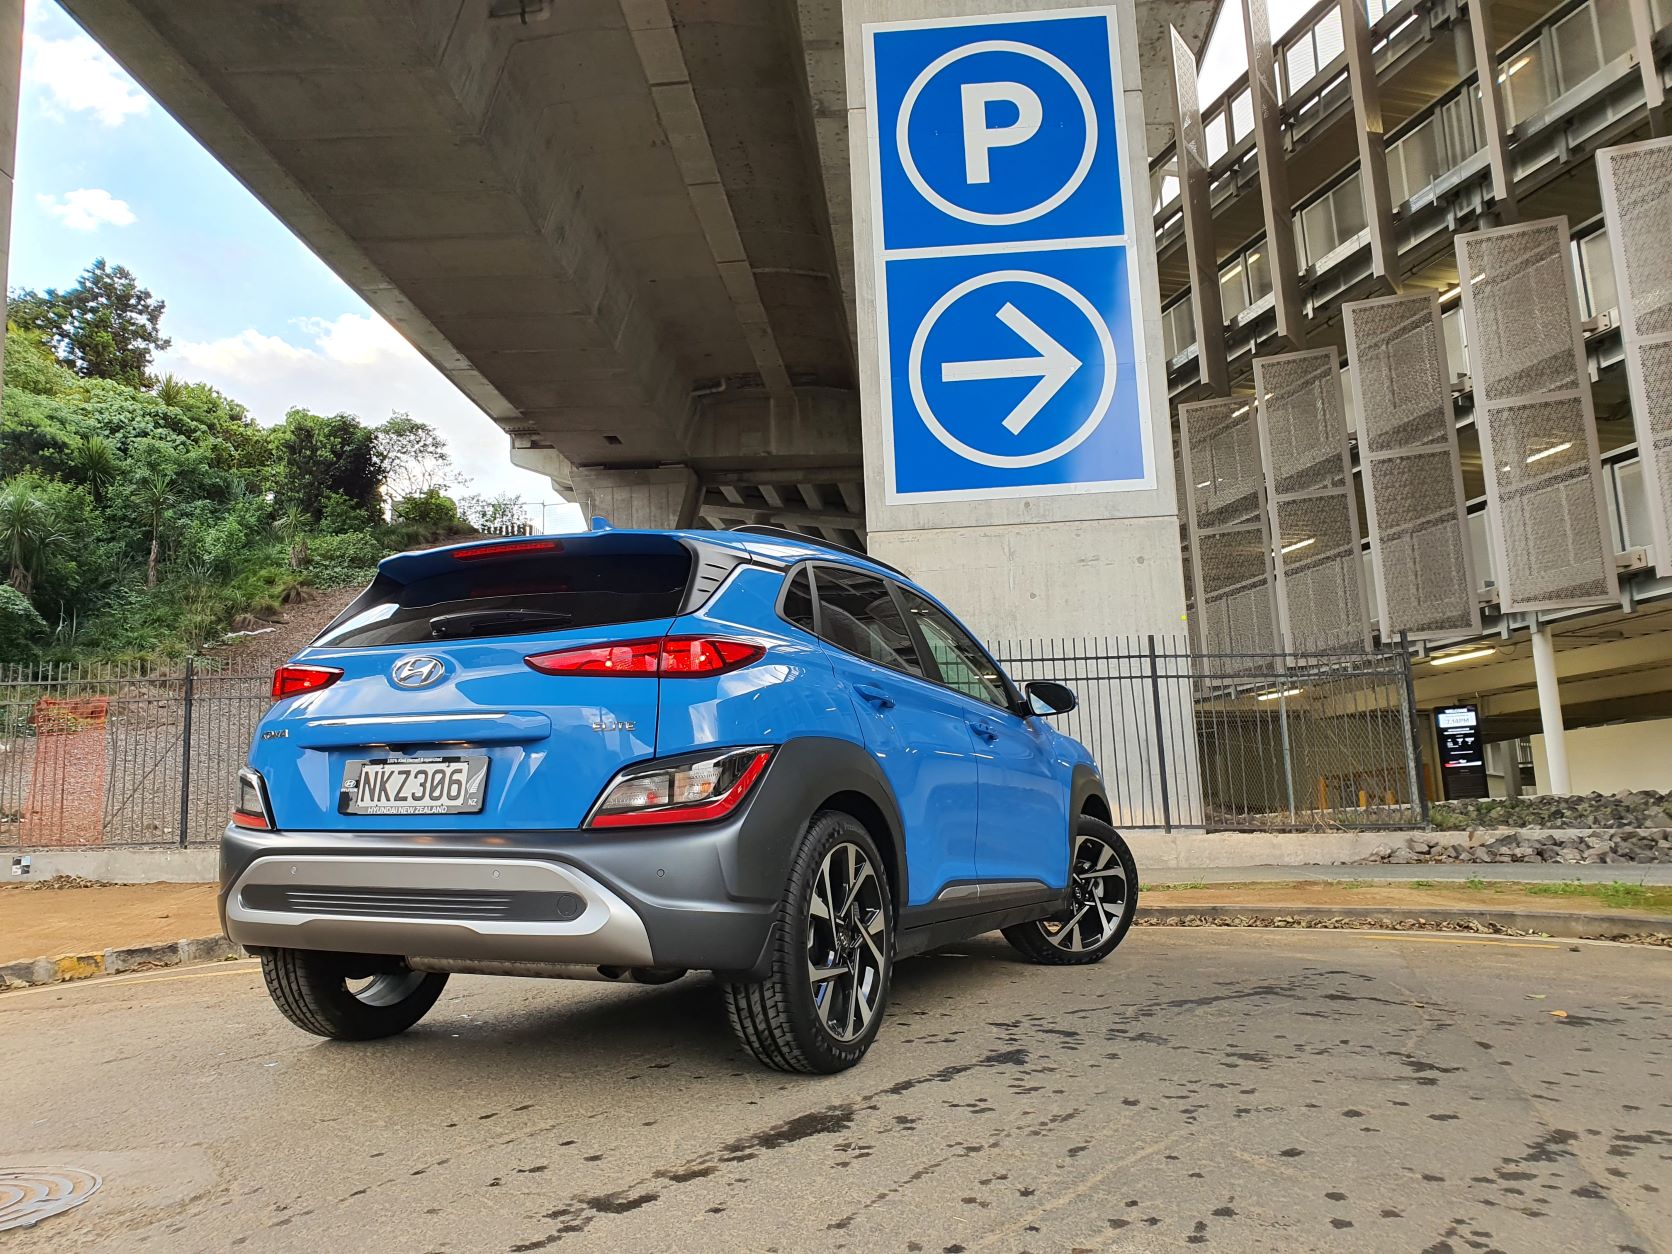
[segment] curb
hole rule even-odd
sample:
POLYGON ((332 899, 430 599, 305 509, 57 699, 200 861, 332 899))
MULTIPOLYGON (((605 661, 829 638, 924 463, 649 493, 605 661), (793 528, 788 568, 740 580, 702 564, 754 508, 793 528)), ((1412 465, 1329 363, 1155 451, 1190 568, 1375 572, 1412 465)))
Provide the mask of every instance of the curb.
POLYGON ((190 938, 144 946, 107 949, 103 951, 46 957, 0 965, 0 991, 187 964, 238 959, 248 956, 244 948, 221 935, 190 938))
POLYGON ((1183 926, 1256 926, 1260 927, 1417 928, 1494 934, 1537 935, 1568 939, 1651 939, 1657 944, 1672 939, 1672 916, 1530 911, 1485 911, 1460 908, 1401 909, 1397 908, 1244 905, 1144 906, 1140 900, 1136 921, 1141 924, 1183 926))

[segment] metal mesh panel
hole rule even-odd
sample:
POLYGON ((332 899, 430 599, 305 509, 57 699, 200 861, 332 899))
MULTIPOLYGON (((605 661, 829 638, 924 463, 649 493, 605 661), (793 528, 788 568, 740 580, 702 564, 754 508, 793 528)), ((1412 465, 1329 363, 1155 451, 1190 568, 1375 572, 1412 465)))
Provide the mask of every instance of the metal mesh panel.
POLYGON ((1460 273, 1466 274, 1465 309, 1472 307, 1469 341, 1476 397, 1490 403, 1550 392, 1576 390, 1584 378, 1584 362, 1574 354, 1575 311, 1565 223, 1555 220, 1458 237, 1460 273))
POLYGON ((1619 595, 1611 532, 1606 516, 1592 399, 1582 343, 1565 218, 1558 218, 1457 237, 1456 246, 1471 361, 1501 605, 1507 611, 1609 603, 1619 595))
POLYGON ((1244 648, 1274 650, 1276 638, 1266 499, 1253 402, 1246 399, 1229 399, 1180 406, 1180 442, 1196 616, 1202 646, 1210 652, 1227 650, 1235 640, 1244 648))
POLYGON ((1273 521, 1278 616, 1284 642, 1290 649, 1330 649, 1365 646, 1369 641, 1368 612, 1363 591, 1359 520, 1351 485, 1351 461, 1336 352, 1333 348, 1254 360, 1260 444, 1273 521))
POLYGON ((1382 638, 1387 641, 1403 631, 1414 637, 1478 632, 1480 621, 1444 342, 1436 294, 1426 293, 1346 305, 1345 318, 1360 429, 1360 443, 1382 638))
POLYGON ((1655 539, 1655 563, 1661 575, 1672 573, 1672 193, 1672 138, 1602 150, 1598 155, 1599 174, 1620 301, 1626 365, 1649 511, 1655 539))

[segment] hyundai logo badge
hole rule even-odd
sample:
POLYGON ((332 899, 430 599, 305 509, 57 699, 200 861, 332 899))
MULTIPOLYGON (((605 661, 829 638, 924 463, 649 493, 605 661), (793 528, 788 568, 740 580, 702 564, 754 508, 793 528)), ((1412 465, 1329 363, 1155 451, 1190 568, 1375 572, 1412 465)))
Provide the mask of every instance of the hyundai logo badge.
POLYGON ((428 656, 413 656, 401 660, 393 668, 391 678, 396 685, 406 688, 420 688, 429 686, 439 681, 445 670, 444 663, 439 659, 428 656))

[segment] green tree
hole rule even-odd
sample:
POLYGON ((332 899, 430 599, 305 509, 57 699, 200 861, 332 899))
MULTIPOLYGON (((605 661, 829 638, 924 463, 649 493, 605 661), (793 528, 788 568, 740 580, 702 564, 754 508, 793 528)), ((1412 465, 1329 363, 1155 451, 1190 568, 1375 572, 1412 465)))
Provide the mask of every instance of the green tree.
POLYGON ((48 627, 38 612, 26 597, 9 584, 0 584, 0 658, 13 661, 26 656, 47 633, 48 627))
POLYGON ((161 550, 161 537, 168 510, 176 498, 176 478, 168 469, 152 468, 141 475, 135 485, 135 499, 141 510, 149 533, 149 547, 146 572, 146 586, 153 589, 157 584, 161 550))
POLYGON ((452 462, 445 442, 433 427, 402 412, 396 412, 375 430, 378 450, 384 469, 384 488, 390 502, 395 505, 409 497, 444 488, 451 476, 452 462))
POLYGON ((20 326, 40 334, 60 362, 85 377, 109 379, 135 387, 145 387, 154 352, 166 350, 172 342, 161 334, 160 321, 166 307, 123 266, 110 267, 104 258, 98 258, 82 273, 75 287, 66 290, 20 291, 10 297, 8 316, 20 326))
POLYGON ((293 505, 284 511, 275 522, 275 529, 288 548, 288 562, 291 570, 300 571, 307 565, 309 553, 308 538, 309 519, 301 506, 293 505))
POLYGON ((333 492, 364 510, 369 517, 381 517, 379 488, 383 478, 383 464, 375 432, 347 413, 324 418, 299 408, 289 410, 284 423, 272 432, 272 445, 276 460, 273 487, 280 507, 298 506, 311 521, 319 521, 333 492))

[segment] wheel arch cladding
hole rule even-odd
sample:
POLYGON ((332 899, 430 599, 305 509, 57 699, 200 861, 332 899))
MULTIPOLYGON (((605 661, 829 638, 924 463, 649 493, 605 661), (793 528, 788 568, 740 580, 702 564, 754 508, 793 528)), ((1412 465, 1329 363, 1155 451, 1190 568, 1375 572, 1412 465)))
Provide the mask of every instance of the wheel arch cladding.
POLYGON ((866 749, 855 742, 829 737, 799 737, 786 741, 779 749, 746 819, 744 840, 739 845, 736 873, 740 895, 758 900, 776 900, 783 892, 793 851, 811 817, 821 809, 837 809, 849 814, 867 828, 882 854, 896 908, 905 900, 908 873, 899 811, 884 774, 866 749))
POLYGON ((1075 764, 1072 777, 1072 803, 1070 809, 1071 820, 1077 820, 1082 814, 1112 825, 1112 814, 1103 782, 1094 768, 1084 763, 1075 764))

